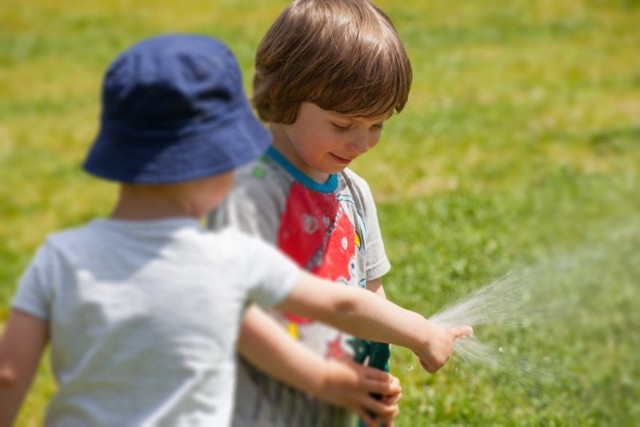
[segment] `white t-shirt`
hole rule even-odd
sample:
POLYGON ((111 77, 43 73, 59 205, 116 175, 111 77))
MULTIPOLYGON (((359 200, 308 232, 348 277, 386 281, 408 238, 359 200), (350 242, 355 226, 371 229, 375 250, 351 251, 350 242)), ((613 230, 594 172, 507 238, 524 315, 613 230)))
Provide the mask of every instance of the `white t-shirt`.
POLYGON ((250 300, 268 308, 287 296, 299 274, 298 267, 268 244, 229 229, 215 233, 204 230, 196 220, 186 218, 152 221, 96 220, 84 226, 51 235, 42 246, 23 275, 13 304, 14 308, 46 320, 50 326, 51 360, 59 388, 50 403, 46 417, 46 426, 172 426, 225 426, 229 424, 233 403, 236 364, 235 345, 244 308, 250 300))

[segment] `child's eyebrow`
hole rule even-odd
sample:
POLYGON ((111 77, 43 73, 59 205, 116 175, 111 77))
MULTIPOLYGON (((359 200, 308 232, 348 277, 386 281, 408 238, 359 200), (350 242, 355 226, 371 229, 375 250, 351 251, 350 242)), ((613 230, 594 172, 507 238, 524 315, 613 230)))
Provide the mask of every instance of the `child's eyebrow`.
POLYGON ((385 117, 377 117, 373 118, 363 117, 352 117, 348 119, 352 122, 371 125, 377 125, 381 124, 389 118, 388 116, 383 116, 385 117))
POLYGON ((384 121, 391 117, 392 113, 375 116, 356 115, 352 114, 342 113, 335 111, 327 110, 330 116, 337 118, 341 118, 346 120, 359 121, 384 121))

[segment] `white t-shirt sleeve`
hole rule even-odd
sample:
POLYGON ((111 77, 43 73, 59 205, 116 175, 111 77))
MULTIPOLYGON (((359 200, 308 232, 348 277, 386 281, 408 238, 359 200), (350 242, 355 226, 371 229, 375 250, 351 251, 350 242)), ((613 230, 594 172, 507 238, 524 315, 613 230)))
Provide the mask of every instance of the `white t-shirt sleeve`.
POLYGON ((38 249, 35 255, 21 276, 16 294, 12 302, 13 308, 30 314, 41 319, 49 319, 50 315, 50 309, 51 291, 50 282, 54 266, 54 255, 51 247, 46 243, 38 249))
POLYGON ((345 169, 344 173, 348 183, 354 196, 358 201, 365 224, 366 236, 366 257, 367 263, 366 270, 367 280, 371 280, 379 278, 385 275, 391 269, 391 265, 385 250, 378 218, 376 205, 368 183, 362 178, 349 169, 345 169))
POLYGON ((249 276, 248 281, 256 284, 249 292, 250 300, 263 307, 268 308, 280 302, 289 295, 301 273, 300 269, 293 261, 280 251, 271 245, 254 237, 242 236, 252 242, 244 246, 251 252, 244 258, 250 262, 246 265, 246 271, 249 276))
POLYGON ((266 166, 257 161, 239 171, 236 175, 234 186, 223 202, 207 216, 207 228, 214 230, 232 226, 252 236, 258 236, 267 241, 276 244, 278 230, 280 222, 280 217, 285 201, 288 185, 278 181, 272 173, 268 173, 262 178, 255 178, 254 169, 265 171, 266 166))

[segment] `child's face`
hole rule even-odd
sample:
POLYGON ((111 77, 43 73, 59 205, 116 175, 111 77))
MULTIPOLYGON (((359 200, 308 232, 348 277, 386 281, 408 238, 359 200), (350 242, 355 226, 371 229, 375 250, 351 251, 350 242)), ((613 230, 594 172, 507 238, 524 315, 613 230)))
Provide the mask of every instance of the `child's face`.
POLYGON ((324 182, 330 174, 340 172, 350 164, 355 159, 375 146, 379 141, 384 121, 389 115, 373 118, 366 118, 354 117, 323 109, 313 103, 301 103, 296 120, 292 125, 277 125, 274 129, 274 138, 273 145, 293 164, 303 172, 313 179, 319 182, 324 182))

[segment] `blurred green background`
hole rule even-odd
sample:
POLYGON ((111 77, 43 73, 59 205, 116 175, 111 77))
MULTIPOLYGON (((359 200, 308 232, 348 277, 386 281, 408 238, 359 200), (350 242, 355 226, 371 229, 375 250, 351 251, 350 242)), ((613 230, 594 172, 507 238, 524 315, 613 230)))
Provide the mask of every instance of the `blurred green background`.
MULTIPOLYGON (((640 325, 638 284, 640 277, 640 68, 640 3, 636 0, 480 0, 400 2, 380 0, 376 3, 389 14, 404 40, 415 71, 409 106, 386 124, 381 144, 352 167, 369 181, 379 205, 381 224, 393 270, 384 280, 388 298, 428 316, 512 270, 538 268, 521 288, 530 303, 517 323, 499 319, 476 330, 477 339, 492 348, 505 346, 510 356, 534 365, 541 375, 522 373, 517 363, 492 364, 455 358, 435 376, 422 371, 411 353, 395 348, 391 368, 403 383, 402 413, 395 426, 450 425, 481 426, 615 426, 640 424, 640 325), (546 319, 528 317, 536 308, 555 306, 546 319)), ((259 0, 184 1, 174 2, 107 0, 99 2, 38 0, 4 0, 0 12, 0 324, 5 320, 19 275, 46 233, 110 213, 115 188, 81 173, 79 166, 96 131, 102 73, 114 56, 140 38, 164 32, 200 32, 227 41, 240 60, 249 94, 254 51, 269 25, 288 2, 259 0)), ((46 359, 16 425, 40 426, 45 405, 55 388, 46 359)), ((495 300, 504 311, 515 311, 511 301, 495 300)))

